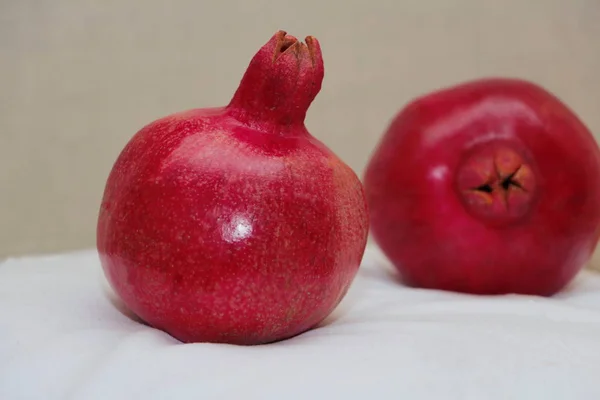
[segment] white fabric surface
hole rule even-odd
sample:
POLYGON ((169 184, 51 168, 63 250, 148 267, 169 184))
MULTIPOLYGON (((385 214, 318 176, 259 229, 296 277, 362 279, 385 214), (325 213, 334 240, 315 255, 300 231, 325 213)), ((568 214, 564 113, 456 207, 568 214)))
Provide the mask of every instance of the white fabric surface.
POLYGON ((375 248, 369 247, 360 272, 348 296, 324 326, 284 342, 253 347, 207 344, 181 344, 166 334, 138 323, 117 309, 110 298, 95 251, 7 260, 0 265, 0 399, 91 399, 106 400, 135 399, 240 399, 244 400, 369 399, 459 399, 488 400, 502 399, 585 400, 600 399, 600 276, 584 271, 566 291, 551 299, 520 296, 480 297, 405 288, 394 280, 384 259, 375 248))

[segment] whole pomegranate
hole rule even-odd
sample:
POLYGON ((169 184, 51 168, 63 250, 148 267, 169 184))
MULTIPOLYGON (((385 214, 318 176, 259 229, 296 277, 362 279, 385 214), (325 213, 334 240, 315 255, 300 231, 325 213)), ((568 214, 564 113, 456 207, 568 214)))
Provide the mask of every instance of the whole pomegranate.
POLYGON ((413 101, 396 115, 369 162, 364 179, 371 218, 371 229, 375 240, 409 285, 420 287, 481 294, 503 294, 508 293, 550 295, 562 289, 584 265, 594 251, 600 231, 600 151, 592 135, 580 120, 556 97, 537 85, 520 79, 489 78, 467 82, 431 93, 413 101))
POLYGON ((365 249, 368 230, 368 215, 362 185, 354 172, 323 144, 309 134, 304 123, 306 112, 321 87, 324 71, 320 45, 314 37, 307 37, 305 44, 281 31, 273 36, 252 59, 231 102, 226 107, 192 110, 168 116, 147 125, 133 137, 120 154, 108 178, 100 210, 97 229, 97 246, 104 271, 113 289, 128 307, 149 325, 165 331, 183 342, 216 342, 238 344, 260 344, 288 338, 311 328, 328 316, 344 296, 355 276, 365 249))

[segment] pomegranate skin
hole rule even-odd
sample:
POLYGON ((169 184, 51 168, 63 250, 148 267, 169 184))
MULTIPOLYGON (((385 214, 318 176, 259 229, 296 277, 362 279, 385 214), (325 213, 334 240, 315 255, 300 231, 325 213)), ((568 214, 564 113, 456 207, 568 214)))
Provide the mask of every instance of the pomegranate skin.
POLYGON ((573 112, 556 97, 536 84, 519 79, 491 78, 467 82, 433 92, 412 101, 395 116, 372 155, 365 172, 364 181, 371 218, 371 232, 376 242, 400 273, 404 282, 411 286, 477 294, 524 294, 549 296, 563 289, 583 267, 594 251, 600 230, 600 152, 593 136, 573 112))
POLYGON ((164 331, 183 342, 209 342, 248 345, 267 343, 289 338, 312 328, 330 314, 344 296, 356 274, 365 249, 368 232, 368 214, 363 187, 356 174, 323 144, 309 134, 304 124, 305 113, 321 86, 323 67, 319 43, 309 36, 304 45, 281 30, 253 58, 230 104, 226 107, 195 109, 168 116, 151 123, 135 134, 120 154, 107 180, 97 225, 97 246, 102 266, 109 283, 128 308, 148 324, 164 331))

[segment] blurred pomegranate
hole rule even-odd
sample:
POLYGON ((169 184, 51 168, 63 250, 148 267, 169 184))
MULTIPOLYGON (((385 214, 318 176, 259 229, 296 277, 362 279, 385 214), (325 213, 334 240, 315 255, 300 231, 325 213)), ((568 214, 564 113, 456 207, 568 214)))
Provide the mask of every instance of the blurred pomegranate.
POLYGON ((408 284, 420 287, 484 294, 512 293, 550 295, 562 289, 588 261, 597 243, 600 225, 600 151, 592 135, 580 120, 556 97, 534 83, 513 79, 482 79, 443 89, 415 100, 397 114, 371 158, 364 179, 372 220, 371 227, 375 239, 408 284))
POLYGON ((168 116, 146 126, 135 135, 120 154, 108 178, 98 220, 97 245, 104 271, 115 292, 131 310, 149 324, 185 342, 220 342, 240 344, 260 344, 288 338, 311 328, 327 317, 344 296, 355 276, 365 249, 368 227, 368 217, 362 185, 353 171, 307 131, 304 123, 306 112, 321 87, 324 71, 320 45, 314 37, 306 37, 306 45, 280 30, 255 55, 229 105, 225 107, 192 110, 168 116))

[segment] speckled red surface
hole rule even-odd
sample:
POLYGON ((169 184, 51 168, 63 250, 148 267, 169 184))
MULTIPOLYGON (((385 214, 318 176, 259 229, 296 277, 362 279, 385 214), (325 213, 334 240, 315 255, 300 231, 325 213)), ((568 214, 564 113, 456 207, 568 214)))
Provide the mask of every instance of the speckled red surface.
POLYGON ((550 295, 563 288, 589 259, 597 242, 600 225, 600 151, 590 132, 571 110, 553 95, 533 83, 511 79, 488 79, 469 82, 426 95, 412 102, 397 114, 372 157, 364 178, 371 213, 373 237, 400 271, 407 283, 417 286, 478 293, 517 293, 550 295))
POLYGON ((368 228, 368 215, 362 185, 352 170, 305 129, 304 120, 307 109, 320 89, 323 76, 323 64, 319 45, 315 38, 307 38, 306 45, 280 31, 255 56, 229 106, 211 109, 196 109, 165 117, 146 126, 133 137, 118 158, 108 179, 98 221, 97 244, 102 264, 109 282, 126 305, 146 322, 185 342, 202 341, 254 344, 270 342, 296 335, 318 324, 335 308, 353 281, 365 250, 368 228))

